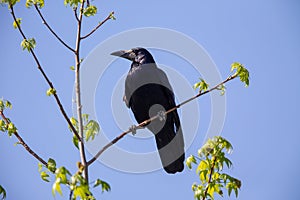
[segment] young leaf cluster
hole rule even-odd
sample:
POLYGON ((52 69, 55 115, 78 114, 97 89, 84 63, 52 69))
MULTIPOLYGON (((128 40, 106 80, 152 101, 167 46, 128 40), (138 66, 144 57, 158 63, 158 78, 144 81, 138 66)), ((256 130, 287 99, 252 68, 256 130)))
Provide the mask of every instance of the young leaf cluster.
POLYGON ((205 80, 200 78, 200 82, 195 83, 193 87, 196 91, 197 88, 199 88, 199 92, 203 92, 208 90, 209 86, 205 81, 205 80))
POLYGON ((116 17, 114 16, 114 12, 112 12, 109 14, 109 18, 113 20, 116 20, 116 17))
POLYGON ((92 5, 89 6, 84 9, 84 10, 83 14, 87 17, 94 16, 97 12, 97 7, 92 5))
POLYGON ((214 195, 215 193, 223 196, 223 190, 225 187, 228 191, 228 195, 230 196, 232 191, 234 191, 236 196, 238 196, 238 190, 241 186, 241 181, 225 173, 220 172, 223 170, 224 164, 229 168, 232 166, 232 162, 225 156, 225 152, 231 153, 232 149, 232 145, 228 141, 222 137, 217 136, 212 139, 210 139, 205 143, 203 147, 198 150, 198 157, 192 155, 186 159, 186 165, 191 169, 193 163, 198 165, 196 171, 202 184, 193 183, 192 187, 192 191, 193 189, 195 199, 199 200, 210 199, 214 200, 214 195), (199 164, 197 161, 198 158, 199 164))
POLYGON ((26 0, 26 7, 29 8, 33 6, 31 5, 37 5, 40 9, 44 7, 44 0, 26 0))
POLYGON ((0 110, 1 112, 5 110, 7 108, 11 109, 12 107, 11 101, 10 103, 8 100, 0 99, 0 110))
POLYGON ((64 0, 64 4, 65 6, 69 5, 70 7, 77 8, 80 2, 81 4, 83 0, 64 0))
MULTIPOLYGON (((100 129, 99 123, 94 120, 89 120, 89 116, 88 114, 84 114, 82 115, 83 123, 84 137, 86 142, 90 140, 94 140, 95 136, 99 133, 100 129)), ((72 124, 78 132, 78 121, 76 118, 72 117, 71 116, 70 120, 72 124)), ((78 148, 78 138, 75 136, 73 136, 73 141, 74 145, 78 148)))
POLYGON ((1 0, 0 3, 3 4, 7 4, 8 6, 8 8, 10 8, 16 4, 17 3, 21 1, 19 0, 1 0))
MULTIPOLYGON (((57 168, 56 165, 56 161, 51 158, 50 157, 45 168, 41 163, 39 163, 38 168, 41 177, 43 181, 49 182, 49 176, 50 178, 49 172, 55 175, 55 179, 53 184, 52 187, 52 192, 53 196, 55 196, 57 192, 58 194, 63 195, 62 190, 62 186, 66 186, 69 187, 70 191, 72 191, 72 195, 71 199, 75 200, 79 198, 79 199, 86 200, 93 200, 95 199, 93 195, 90 190, 90 187, 86 180, 82 175, 83 169, 84 171, 84 166, 80 163, 78 163, 77 168, 78 166, 78 171, 74 174, 72 175, 69 170, 65 167, 64 166, 57 168)), ((106 182, 99 179, 97 179, 93 185, 93 189, 94 188, 101 185, 102 187, 102 192, 106 191, 110 191, 110 185, 106 182)))
POLYGON ((245 83, 246 88, 248 85, 249 87, 249 72, 241 63, 235 62, 233 63, 232 63, 231 67, 231 71, 234 71, 235 69, 235 73, 234 76, 238 76, 243 83, 245 83))
POLYGON ((28 50, 29 53, 32 49, 34 49, 36 45, 36 42, 34 38, 29 38, 31 39, 25 39, 21 42, 21 46, 24 51, 25 49, 28 50))
POLYGON ((21 18, 17 18, 13 23, 13 26, 16 30, 19 26, 20 28, 21 22, 22 19, 21 18))
MULTIPOLYGON (((11 136, 18 131, 17 130, 17 129, 15 125, 7 118, 6 122, 4 119, 0 119, 0 131, 5 132, 7 132, 9 136, 11 136)), ((12 104, 8 101, 6 100, 0 99, 0 111, 1 113, 7 108, 11 109, 12 108, 12 104)))
POLYGON ((46 93, 47 96, 50 96, 55 94, 56 92, 55 88, 49 88, 46 93))

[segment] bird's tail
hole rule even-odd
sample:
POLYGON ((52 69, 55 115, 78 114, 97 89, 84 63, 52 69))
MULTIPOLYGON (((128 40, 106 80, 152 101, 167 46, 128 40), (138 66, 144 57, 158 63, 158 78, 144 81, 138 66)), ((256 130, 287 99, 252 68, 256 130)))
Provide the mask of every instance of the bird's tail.
MULTIPOLYGON (((183 135, 181 127, 177 127, 176 129, 177 133, 175 133, 174 126, 172 122, 170 126, 166 124, 164 126, 155 136, 157 146, 161 160, 163 166, 166 172, 174 174, 174 173, 183 171, 184 167, 184 161, 185 157, 184 148, 184 144, 183 135)), ((168 123, 168 119, 167 122, 165 123, 168 123)))

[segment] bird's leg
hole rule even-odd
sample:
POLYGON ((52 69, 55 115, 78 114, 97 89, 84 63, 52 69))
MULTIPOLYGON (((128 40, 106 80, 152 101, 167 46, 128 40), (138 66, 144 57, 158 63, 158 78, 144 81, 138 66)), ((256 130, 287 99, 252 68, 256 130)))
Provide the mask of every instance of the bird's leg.
POLYGON ((165 111, 161 111, 163 110, 159 111, 157 115, 159 120, 161 121, 165 121, 166 119, 166 115, 165 111))
POLYGON ((138 129, 136 125, 131 125, 133 126, 129 127, 129 129, 134 137, 135 133, 136 134, 137 129, 138 129))

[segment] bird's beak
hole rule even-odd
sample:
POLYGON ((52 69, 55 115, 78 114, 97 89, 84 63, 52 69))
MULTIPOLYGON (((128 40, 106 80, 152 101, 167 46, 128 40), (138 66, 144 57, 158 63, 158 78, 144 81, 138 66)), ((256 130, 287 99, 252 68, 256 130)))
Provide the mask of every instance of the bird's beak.
POLYGON ((133 61, 136 55, 135 54, 132 50, 119 50, 121 51, 117 51, 110 54, 112 55, 128 59, 129 60, 133 61))

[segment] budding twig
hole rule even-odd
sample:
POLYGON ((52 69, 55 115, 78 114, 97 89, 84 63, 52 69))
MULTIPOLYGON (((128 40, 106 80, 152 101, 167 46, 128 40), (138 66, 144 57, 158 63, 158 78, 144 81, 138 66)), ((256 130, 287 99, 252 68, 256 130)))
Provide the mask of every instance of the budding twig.
POLYGON ((107 17, 94 28, 91 32, 84 36, 80 38, 83 39, 84 39, 88 37, 92 34, 99 28, 107 21, 110 19, 111 19, 111 17, 114 13, 115 12, 111 12, 107 17))
MULTIPOLYGON (((18 133, 17 131, 14 131, 13 135, 15 135, 19 142, 19 144, 20 144, 24 147, 27 152, 28 152, 39 161, 45 166, 47 167, 47 162, 34 152, 27 144, 23 139, 18 133)), ((7 125, 8 124, 10 123, 8 119, 6 117, 2 111, 0 111, 0 115, 7 125)))
POLYGON ((81 162, 84 166, 83 176, 86 180, 88 183, 88 169, 85 151, 84 140, 83 134, 84 134, 83 130, 82 109, 81 100, 80 79, 80 63, 81 65, 80 56, 80 51, 81 37, 81 33, 83 14, 83 10, 85 1, 82 1, 79 13, 77 27, 76 47, 75 50, 75 86, 76 104, 77 110, 78 126, 78 130, 80 138, 83 140, 79 142, 79 150, 80 154, 81 162))
MULTIPOLYGON (((56 92, 53 93, 53 95, 61 112, 63 116, 67 122, 69 126, 80 142, 82 139, 83 138, 79 137, 78 133, 75 128, 72 124, 68 116, 65 111, 59 98, 56 90, 56 92)), ((55 90, 55 89, 52 83, 46 74, 41 65, 33 49, 31 47, 29 50, 35 61, 39 70, 42 74, 43 78, 44 78, 51 89, 55 90)), ((27 40, 27 38, 24 33, 19 24, 20 23, 16 23, 18 29, 24 40, 27 40)), ((17 21, 14 11, 13 6, 10 6, 12 16, 15 22, 16 21, 17 21)))

